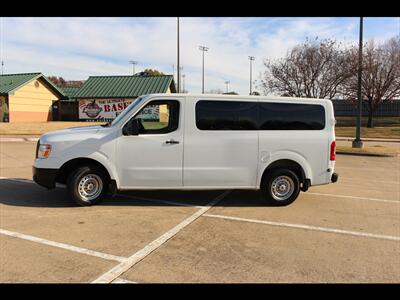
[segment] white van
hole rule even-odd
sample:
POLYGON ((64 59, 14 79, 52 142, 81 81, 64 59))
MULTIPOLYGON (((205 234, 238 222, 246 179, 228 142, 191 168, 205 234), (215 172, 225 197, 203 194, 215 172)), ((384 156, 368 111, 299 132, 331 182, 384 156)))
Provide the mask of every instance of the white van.
POLYGON ((33 169, 33 178, 35 182, 50 189, 55 187, 56 182, 66 183, 71 198, 80 205, 91 205, 96 203, 109 191, 126 190, 175 189, 182 190, 241 189, 262 190, 265 200, 274 205, 288 205, 298 197, 300 190, 305 191, 311 186, 337 182, 338 175, 334 173, 335 159, 335 120, 331 101, 320 99, 251 96, 171 94, 152 94, 139 97, 111 123, 105 125, 74 128, 56 131, 42 135, 37 145, 36 157, 33 169))

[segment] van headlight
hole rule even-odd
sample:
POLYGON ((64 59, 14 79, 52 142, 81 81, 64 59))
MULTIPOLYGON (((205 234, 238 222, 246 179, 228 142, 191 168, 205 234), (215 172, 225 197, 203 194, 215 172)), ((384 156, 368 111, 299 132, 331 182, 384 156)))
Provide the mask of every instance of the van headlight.
POLYGON ((39 158, 43 159, 48 158, 51 152, 51 150, 52 146, 49 144, 40 144, 38 149, 38 153, 37 158, 39 158))

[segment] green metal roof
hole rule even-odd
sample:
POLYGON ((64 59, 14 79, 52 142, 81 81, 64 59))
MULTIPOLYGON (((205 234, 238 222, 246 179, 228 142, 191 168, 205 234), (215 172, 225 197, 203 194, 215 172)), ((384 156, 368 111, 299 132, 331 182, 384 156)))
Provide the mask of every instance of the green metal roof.
POLYGON ((55 85, 41 73, 22 73, 18 74, 10 74, 0 75, 0 94, 7 94, 12 92, 33 80, 41 80, 57 93, 63 97, 65 97, 64 93, 55 85))
POLYGON ((90 76, 89 78, 74 95, 74 98, 131 98, 153 93, 166 93, 169 87, 171 88, 171 92, 176 92, 175 85, 173 79, 173 75, 162 75, 158 76, 142 75, 134 75, 130 76, 90 76))
POLYGON ((78 92, 81 87, 71 86, 63 86, 58 88, 61 89, 66 97, 70 98, 68 99, 74 98, 75 94, 78 92))

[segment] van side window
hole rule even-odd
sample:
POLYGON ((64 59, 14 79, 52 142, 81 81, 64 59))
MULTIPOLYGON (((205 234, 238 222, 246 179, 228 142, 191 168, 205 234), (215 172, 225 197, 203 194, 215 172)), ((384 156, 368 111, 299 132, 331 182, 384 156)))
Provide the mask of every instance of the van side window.
POLYGON ((139 123, 140 129, 139 134, 159 134, 172 132, 177 130, 179 122, 179 102, 175 100, 157 100, 149 102, 144 108, 143 107, 133 119, 139 119, 139 123))
POLYGON ((256 102, 234 101, 209 101, 201 100, 196 103, 196 125, 198 129, 203 130, 257 130, 258 110, 256 102))
POLYGON ((260 102, 260 130, 321 130, 325 128, 325 111, 322 105, 279 103, 265 103, 260 102))

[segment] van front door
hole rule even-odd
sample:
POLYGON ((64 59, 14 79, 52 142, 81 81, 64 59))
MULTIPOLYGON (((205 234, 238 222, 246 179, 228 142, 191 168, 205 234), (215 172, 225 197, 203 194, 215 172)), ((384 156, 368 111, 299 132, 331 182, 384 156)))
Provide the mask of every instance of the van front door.
MULTIPOLYGON (((175 100, 153 100, 143 107, 132 119, 137 119, 139 124, 138 135, 126 135, 122 134, 118 139, 116 153, 117 167, 120 183, 120 188, 124 189, 135 188, 177 188, 182 187, 183 131, 183 121, 182 114, 184 110, 183 101, 175 100)), ((128 126, 129 122, 124 125, 128 126)))

